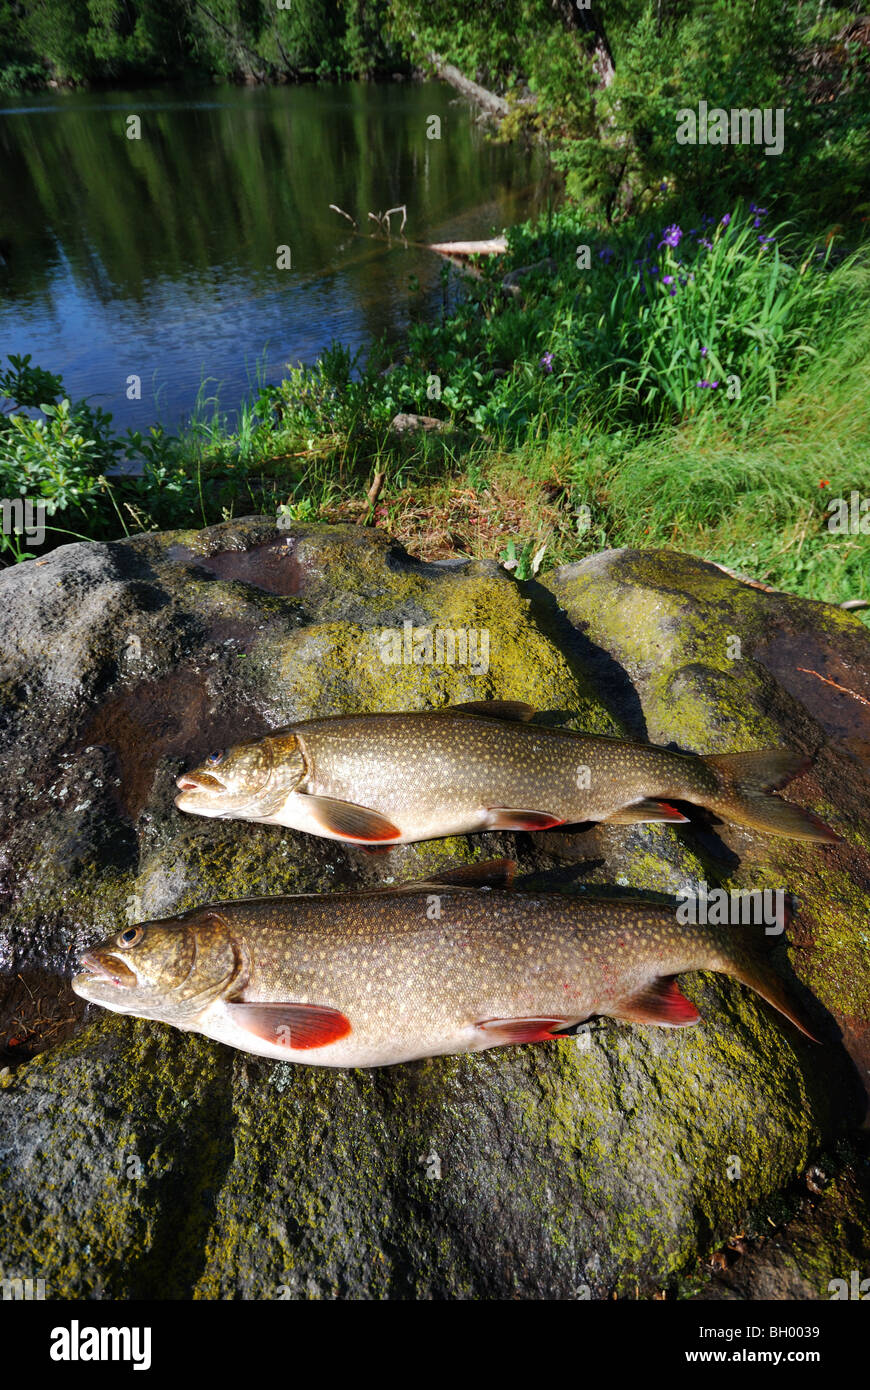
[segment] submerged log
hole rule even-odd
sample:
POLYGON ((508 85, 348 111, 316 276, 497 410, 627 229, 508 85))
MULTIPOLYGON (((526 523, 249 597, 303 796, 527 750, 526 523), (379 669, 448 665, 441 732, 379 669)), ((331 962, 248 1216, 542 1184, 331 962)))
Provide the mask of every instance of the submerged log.
POLYGON ((505 236, 501 236, 485 240, 469 241, 457 241, 427 244, 429 249, 446 256, 457 256, 462 257, 480 254, 503 254, 508 250, 505 236))

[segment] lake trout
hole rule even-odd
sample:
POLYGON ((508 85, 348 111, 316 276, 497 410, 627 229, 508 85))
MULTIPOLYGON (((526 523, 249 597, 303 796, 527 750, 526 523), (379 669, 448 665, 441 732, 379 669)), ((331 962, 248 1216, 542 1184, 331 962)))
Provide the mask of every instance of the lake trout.
POLYGON ((178 809, 208 817, 235 818, 282 826, 346 842, 382 847, 487 830, 535 830, 596 820, 616 824, 688 821, 672 800, 703 806, 722 818, 756 830, 822 843, 836 843, 841 837, 811 813, 769 794, 806 769, 811 759, 786 749, 698 757, 657 746, 528 723, 535 710, 517 702, 475 702, 438 711, 337 716, 301 722, 212 754, 205 763, 178 778, 178 809))
MULTIPOLYGON (((674 976, 694 970, 723 971, 751 987, 811 1038, 810 1025, 756 945, 765 939, 761 928, 682 925, 673 908, 637 901, 590 899, 475 885, 452 874, 387 890, 290 896, 215 903, 172 918, 128 927, 82 956, 73 987, 78 995, 118 1012, 159 1020, 265 1057, 331 1067, 382 1066, 434 1055, 473 1052, 499 1045, 552 1040, 591 1017, 605 1015, 624 1022, 682 1027, 699 1021, 698 1010, 679 990, 674 976)), ((490 883, 513 866, 496 863, 471 870, 490 883)))

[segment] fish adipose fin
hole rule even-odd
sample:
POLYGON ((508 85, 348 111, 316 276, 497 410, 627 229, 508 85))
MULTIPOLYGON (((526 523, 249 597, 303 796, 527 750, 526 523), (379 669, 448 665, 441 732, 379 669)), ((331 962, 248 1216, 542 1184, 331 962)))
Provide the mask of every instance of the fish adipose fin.
POLYGON ((628 1022, 673 1027, 685 1027, 699 1022, 700 1014, 696 1007, 681 991, 674 977, 661 977, 654 980, 636 993, 620 1003, 618 1009, 613 1009, 613 1016, 628 1022))
POLYGON ((517 1044, 551 1040, 558 1034, 558 1030, 566 1028, 577 1022, 576 1018, 559 1018, 522 1017, 518 1018, 497 1018, 477 1022, 476 1027, 490 1039, 489 1045, 517 1044))
POLYGON ((513 808, 494 807, 487 810, 487 828, 493 830, 534 831, 548 829, 565 823, 564 819, 542 811, 513 809, 513 808))
POLYGON ((626 825, 637 823, 654 823, 659 822, 686 823, 689 818, 667 802, 651 799, 644 799, 624 807, 606 818, 608 824, 626 825))
POLYGON ((718 794, 703 802, 717 815, 755 830, 818 843, 839 843, 843 838, 811 812, 770 795, 771 791, 778 790, 808 768, 813 759, 786 748, 706 757, 704 761, 717 777, 720 785, 718 794))
POLYGON ((517 701, 485 700, 460 703, 447 707, 451 710, 487 716, 495 718, 519 721, 530 721, 536 713, 535 708, 523 702, 517 701))
POLYGON ((292 1003, 230 1002, 226 1007, 230 1019, 237 1026, 265 1042, 299 1050, 316 1048, 338 1041, 352 1031, 350 1021, 339 1011, 326 1006, 292 1003))
POLYGON ((332 834, 347 840, 365 843, 400 839, 402 832, 384 816, 369 808, 327 797, 304 793, 305 803, 313 818, 326 830, 332 834))

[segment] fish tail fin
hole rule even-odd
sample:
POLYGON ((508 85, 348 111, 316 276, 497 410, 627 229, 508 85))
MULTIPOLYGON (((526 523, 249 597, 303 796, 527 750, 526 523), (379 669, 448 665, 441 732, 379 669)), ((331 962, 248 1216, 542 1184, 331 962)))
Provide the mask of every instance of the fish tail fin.
POLYGON ((705 757, 704 761, 717 779, 719 790, 703 801, 717 815, 755 830, 812 842, 831 844, 841 842, 842 837, 813 813, 770 794, 785 786, 811 765, 811 758, 786 748, 705 757))
MULTIPOLYGON (((769 953, 780 936, 761 934, 758 927, 741 926, 722 929, 728 932, 727 943, 717 968, 743 983, 789 1020, 806 1036, 815 1042, 820 1043, 806 1012, 790 987, 770 962, 769 953)), ((786 898, 784 909, 784 924, 789 927, 793 918, 793 908, 786 898)))

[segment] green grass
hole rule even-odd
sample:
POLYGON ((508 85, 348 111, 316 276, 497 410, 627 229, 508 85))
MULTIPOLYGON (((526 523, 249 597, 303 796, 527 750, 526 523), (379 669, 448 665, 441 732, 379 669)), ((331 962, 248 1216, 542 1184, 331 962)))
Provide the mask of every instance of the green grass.
MULTIPOLYGON (((521 578, 608 546, 672 547, 709 558, 768 584, 834 602, 867 597, 870 537, 834 534, 827 528, 829 498, 870 497, 870 271, 861 248, 846 256, 829 237, 814 243, 764 210, 736 205, 727 215, 696 211, 666 234, 661 217, 600 236, 565 208, 546 223, 513 229, 506 263, 491 258, 452 312, 411 326, 405 345, 373 344, 364 363, 336 344, 313 367, 293 369, 275 386, 258 382, 232 427, 205 383, 192 425, 178 438, 161 431, 117 437, 108 418, 78 402, 65 406, 61 382, 18 358, 0 377, 0 393, 32 410, 0 415, 0 491, 46 499, 55 542, 80 534, 106 538, 154 527, 196 526, 259 510, 292 519, 361 520, 383 526, 425 557, 459 552, 503 557, 521 578), (397 438, 388 427, 397 411, 439 416, 446 432, 397 438), (142 460, 142 477, 106 481, 105 470, 125 454, 142 460), (500 286, 506 268, 542 262, 512 297, 500 286), (375 506, 366 497, 376 473, 386 475, 375 506), (590 269, 576 263, 582 245, 590 248, 590 269)), ((9 563, 24 555, 15 538, 0 538, 9 563)))

